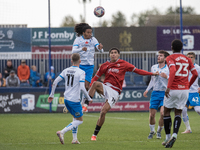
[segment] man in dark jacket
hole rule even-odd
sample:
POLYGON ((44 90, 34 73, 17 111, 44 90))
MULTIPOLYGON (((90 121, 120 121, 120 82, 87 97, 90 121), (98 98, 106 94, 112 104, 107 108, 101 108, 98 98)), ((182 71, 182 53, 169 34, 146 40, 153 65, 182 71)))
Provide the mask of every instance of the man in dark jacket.
POLYGON ((16 73, 16 69, 13 67, 12 62, 11 60, 7 60, 7 64, 5 68, 4 67, 4 72, 3 72, 4 74, 4 78, 6 78, 10 75, 10 71, 13 70, 15 71, 15 75, 16 73))

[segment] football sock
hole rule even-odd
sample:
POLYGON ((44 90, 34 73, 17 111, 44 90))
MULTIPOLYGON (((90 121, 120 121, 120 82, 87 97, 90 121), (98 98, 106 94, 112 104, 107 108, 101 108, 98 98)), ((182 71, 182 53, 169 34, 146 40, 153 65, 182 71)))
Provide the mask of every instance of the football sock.
POLYGON ((191 130, 189 122, 189 118, 187 112, 187 107, 184 107, 182 111, 182 113, 183 121, 186 127, 186 130, 191 130))
POLYGON ((174 126, 173 133, 179 134, 178 133, 181 123, 181 117, 182 116, 178 115, 176 117, 175 115, 174 122, 174 126))
MULTIPOLYGON (((72 129, 73 140, 77 140, 78 127, 77 125, 77 127, 72 129)), ((73 118, 73 122, 74 121, 77 119, 73 118)))
POLYGON ((94 134, 96 137, 99 132, 101 128, 101 126, 96 125, 95 132, 94 130, 94 134))
POLYGON ((73 140, 77 140, 78 127, 74 128, 72 130, 73 140))
POLYGON ((164 127, 166 135, 169 134, 170 134, 171 130, 171 126, 172 122, 171 120, 171 116, 164 116, 163 120, 164 118, 164 127))
POLYGON ((83 121, 75 120, 72 122, 62 130, 60 131, 63 133, 65 133, 76 128, 81 124, 83 123, 83 121))
POLYGON ((155 124, 153 125, 149 124, 150 130, 150 132, 154 132, 155 130, 155 124))
POLYGON ((158 126, 157 131, 157 132, 161 133, 161 132, 163 128, 163 126, 158 126))

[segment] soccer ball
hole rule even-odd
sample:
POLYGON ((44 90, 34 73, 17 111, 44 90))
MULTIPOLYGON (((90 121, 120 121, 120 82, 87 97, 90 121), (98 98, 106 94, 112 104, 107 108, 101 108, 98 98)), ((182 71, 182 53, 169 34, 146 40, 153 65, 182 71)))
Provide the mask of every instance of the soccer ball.
POLYGON ((103 7, 99 6, 95 8, 94 11, 94 15, 98 17, 102 17, 105 13, 105 11, 103 7))

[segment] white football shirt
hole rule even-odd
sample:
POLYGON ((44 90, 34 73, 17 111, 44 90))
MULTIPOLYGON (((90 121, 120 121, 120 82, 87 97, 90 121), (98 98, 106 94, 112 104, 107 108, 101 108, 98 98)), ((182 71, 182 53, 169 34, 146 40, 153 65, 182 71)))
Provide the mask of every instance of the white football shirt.
POLYGON ((84 37, 82 36, 78 37, 75 38, 77 39, 75 39, 73 44, 72 53, 79 53, 80 55, 81 63, 79 64, 84 65, 94 65, 94 61, 95 47, 96 47, 98 51, 103 52, 103 49, 99 50, 98 47, 99 43, 95 37, 91 37, 90 39, 84 39, 84 37), (83 47, 87 47, 87 51, 83 51, 82 49, 83 47))
MULTIPOLYGON (((159 75, 157 76, 151 76, 151 80, 146 90, 149 91, 153 86, 153 91, 165 91, 167 87, 168 81, 168 79, 164 78, 159 75)), ((159 73, 159 74, 163 72, 164 73, 169 77, 169 69, 167 65, 166 64, 163 68, 159 68, 159 64, 156 64, 151 67, 151 72, 153 72, 154 73, 158 71, 159 73)))
MULTIPOLYGON (((196 64, 194 64, 194 65, 196 69, 198 74, 198 78, 196 78, 196 79, 192 85, 191 86, 189 90, 189 93, 194 93, 198 92, 199 85, 198 84, 198 80, 200 77, 200 66, 196 64)), ((188 76, 189 82, 192 76, 192 74, 190 71, 189 74, 189 78, 188 76)))
POLYGON ((62 74, 58 75, 65 80, 65 87, 64 98, 67 100, 75 102, 80 102, 80 90, 81 92, 80 86, 80 82, 85 82, 85 72, 79 68, 75 66, 70 66, 72 67, 67 68, 60 73, 62 74))

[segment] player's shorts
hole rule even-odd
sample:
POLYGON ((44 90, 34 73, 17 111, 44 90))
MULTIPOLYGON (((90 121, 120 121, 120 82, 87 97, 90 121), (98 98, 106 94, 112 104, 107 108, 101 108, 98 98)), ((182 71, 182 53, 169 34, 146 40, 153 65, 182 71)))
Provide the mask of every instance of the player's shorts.
POLYGON ((183 110, 182 109, 184 108, 187 101, 188 100, 189 90, 170 90, 169 95, 170 95, 168 99, 165 95, 164 100, 164 106, 167 108, 174 108, 183 110))
POLYGON ((110 87, 102 83, 103 86, 104 96, 105 99, 109 101, 108 102, 111 108, 113 107, 111 106, 114 106, 118 100, 119 98, 119 93, 110 87))
POLYGON ((79 118, 79 117, 83 116, 82 107, 80 103, 81 102, 74 102, 64 99, 65 106, 66 106, 68 110, 75 118, 79 118))
POLYGON ((189 106, 200 106, 199 97, 200 99, 199 94, 200 93, 195 92, 197 93, 189 93, 188 101, 187 101, 186 105, 189 106))
POLYGON ((150 107, 148 108, 153 109, 159 110, 157 109, 162 106, 163 106, 163 102, 165 94, 165 91, 153 91, 151 94, 150 103, 150 107))
POLYGON ((94 67, 94 65, 80 65, 79 68, 85 71, 86 75, 85 80, 86 80, 91 83, 93 73, 94 67))

